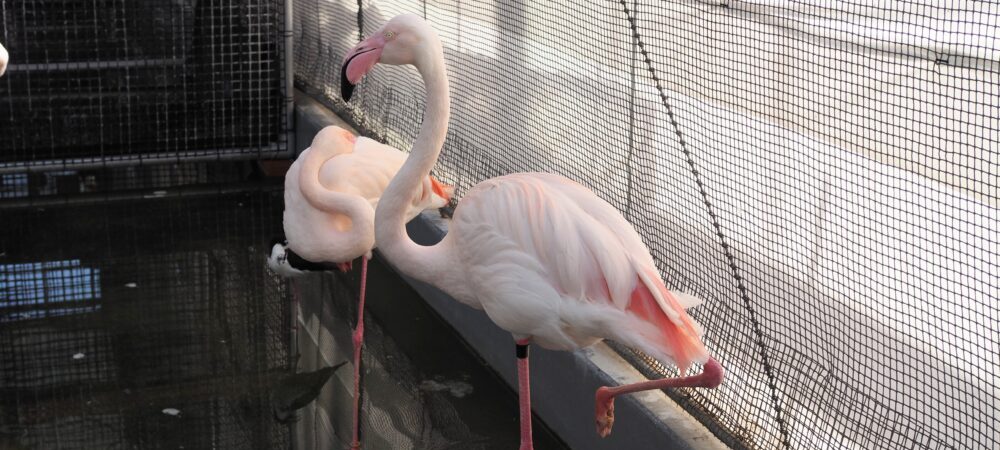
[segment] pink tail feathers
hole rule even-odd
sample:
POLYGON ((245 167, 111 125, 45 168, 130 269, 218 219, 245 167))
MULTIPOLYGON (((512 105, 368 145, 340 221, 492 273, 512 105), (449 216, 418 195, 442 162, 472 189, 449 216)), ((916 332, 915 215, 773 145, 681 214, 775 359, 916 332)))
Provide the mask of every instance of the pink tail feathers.
POLYGON ((632 293, 627 311, 634 314, 653 326, 660 332, 657 341, 649 344, 660 349, 664 353, 670 355, 683 375, 693 362, 702 363, 708 359, 709 354, 700 337, 700 328, 686 312, 680 301, 664 285, 656 272, 638 277, 636 288, 632 293), (654 289, 659 295, 659 299, 654 293, 654 289))

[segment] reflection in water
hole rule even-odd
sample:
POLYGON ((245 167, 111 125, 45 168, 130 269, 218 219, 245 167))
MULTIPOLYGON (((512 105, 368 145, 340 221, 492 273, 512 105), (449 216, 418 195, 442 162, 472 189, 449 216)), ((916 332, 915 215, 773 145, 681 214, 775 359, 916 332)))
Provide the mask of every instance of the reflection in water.
POLYGON ((273 420, 268 399, 271 388, 287 373, 290 323, 286 288, 263 268, 263 243, 280 225, 281 192, 264 192, 226 196, 111 203, 85 206, 4 210, 0 233, 0 448, 220 448, 269 449, 287 446, 287 428, 273 420))

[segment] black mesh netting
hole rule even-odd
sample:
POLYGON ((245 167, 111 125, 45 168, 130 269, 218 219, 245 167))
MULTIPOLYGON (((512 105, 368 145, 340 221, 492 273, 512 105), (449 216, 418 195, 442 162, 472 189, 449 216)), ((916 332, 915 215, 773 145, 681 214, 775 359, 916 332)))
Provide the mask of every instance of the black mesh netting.
POLYGON ((196 448, 272 449, 287 446, 289 430, 272 418, 269 394, 280 378, 289 373, 290 326, 288 286, 270 273, 263 263, 269 239, 281 232, 280 212, 282 208, 280 185, 259 184, 258 189, 228 194, 224 188, 161 198, 112 197, 95 200, 79 195, 69 204, 38 206, 0 200, 0 371, 0 448, 196 448))
MULTIPOLYGON (((693 314, 707 328, 707 343, 729 372, 722 388, 671 393, 728 444, 748 448, 996 448, 1000 443, 998 404, 1000 248, 997 226, 1000 185, 1000 66, 996 64, 999 9, 995 3, 967 1, 829 2, 667 2, 606 0, 565 2, 364 1, 361 19, 366 36, 390 17, 406 11, 424 15, 441 34, 448 62, 453 106, 449 135, 436 172, 463 192, 482 179, 516 171, 549 171, 577 179, 620 208, 645 238, 670 285, 707 299, 693 314)), ((365 79, 349 106, 338 100, 340 57, 358 38, 358 2, 302 0, 295 3, 296 83, 372 134, 407 150, 419 127, 424 93, 415 70, 384 67, 365 79)), ((637 356, 629 356, 651 374, 670 372, 637 356)))
POLYGON ((0 41, 10 53, 10 67, 0 82, 0 172, 11 172, 26 166, 59 166, 67 163, 94 162, 104 165, 123 160, 132 161, 196 156, 246 158, 286 151, 286 90, 284 62, 284 2, 280 0, 151 0, 142 2, 117 0, 0 0, 0 41))

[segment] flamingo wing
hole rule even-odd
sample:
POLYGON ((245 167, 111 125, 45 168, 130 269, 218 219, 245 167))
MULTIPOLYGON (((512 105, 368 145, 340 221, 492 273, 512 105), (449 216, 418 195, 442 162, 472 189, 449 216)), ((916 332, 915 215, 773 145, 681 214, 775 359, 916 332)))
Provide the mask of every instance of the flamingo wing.
POLYGON ((396 174, 406 159, 406 155, 395 149, 366 138, 359 138, 356 142, 352 151, 339 154, 328 160, 323 164, 319 174, 321 184, 328 189, 361 196, 375 204, 384 191, 392 177, 396 174))
POLYGON ((662 361, 673 362, 684 370, 693 362, 704 362, 709 355, 700 338, 702 330, 683 310, 699 302, 691 296, 679 296, 667 290, 660 278, 650 253, 635 230, 616 209, 581 185, 563 177, 549 174, 515 174, 488 180, 471 189, 455 212, 452 229, 461 265, 475 285, 478 303, 497 324, 521 338, 527 337, 544 346, 557 349, 577 348, 607 337, 640 349, 662 361))
MULTIPOLYGON (((352 152, 339 155, 326 163, 320 173, 321 183, 331 189, 362 196, 371 202, 374 208, 388 184, 405 162, 407 154, 395 148, 364 137, 358 137, 352 152)), ((443 184, 433 177, 427 176, 423 182, 419 191, 415 193, 410 208, 407 213, 407 219, 411 219, 426 209, 439 208, 447 204, 450 197, 451 187, 443 184)))
MULTIPOLYGON (((319 185, 328 192, 336 192, 360 197, 369 202, 374 209, 387 186, 406 160, 407 153, 365 137, 343 140, 343 134, 349 132, 340 128, 332 126, 322 129, 313 142, 313 146, 303 151, 287 172, 285 182, 285 194, 284 228, 291 247, 302 256, 312 261, 339 262, 349 261, 358 255, 341 252, 338 240, 342 236, 329 231, 345 231, 355 226, 375 227, 373 223, 361 224, 354 223, 355 219, 341 212, 309 202, 304 198, 299 184, 303 162, 312 152, 322 151, 325 159, 319 169, 318 176, 319 185)), ((407 220, 411 219, 426 209, 443 207, 447 202, 447 195, 451 189, 431 177, 426 177, 407 212, 407 220), (438 195, 439 191, 446 195, 438 195)))

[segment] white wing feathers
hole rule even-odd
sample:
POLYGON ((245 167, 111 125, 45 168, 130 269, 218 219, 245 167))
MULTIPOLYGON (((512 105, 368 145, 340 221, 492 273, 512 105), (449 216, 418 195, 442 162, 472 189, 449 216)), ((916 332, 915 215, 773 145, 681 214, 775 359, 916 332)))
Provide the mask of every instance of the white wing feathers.
MULTIPOLYGON (((653 346, 651 341, 662 341, 660 332, 651 324, 626 310, 639 281, 643 282, 672 322, 682 322, 680 315, 663 297, 659 280, 646 279, 658 274, 648 250, 634 229, 613 207, 582 186, 565 178, 549 174, 514 174, 486 181, 473 188, 455 210, 453 232, 460 260, 455 262, 464 267, 479 289, 466 303, 483 308, 498 325, 520 337, 530 336, 538 343, 548 348, 569 349, 591 344, 599 337, 609 337, 640 348, 663 360, 671 356, 669 350, 660 345, 653 346)), ((688 294, 675 294, 679 304, 686 308, 701 302, 688 294)))

